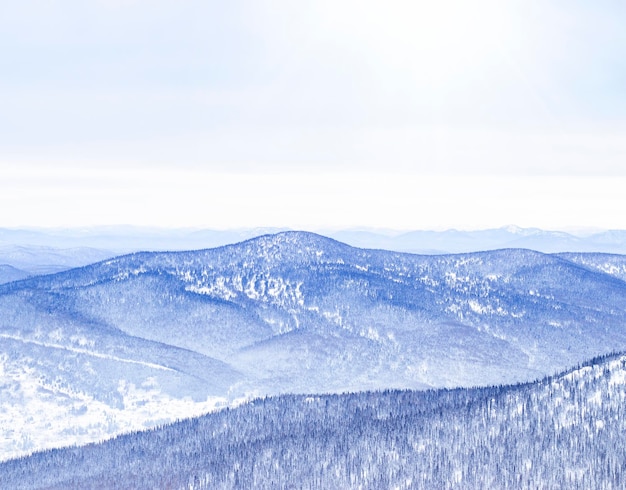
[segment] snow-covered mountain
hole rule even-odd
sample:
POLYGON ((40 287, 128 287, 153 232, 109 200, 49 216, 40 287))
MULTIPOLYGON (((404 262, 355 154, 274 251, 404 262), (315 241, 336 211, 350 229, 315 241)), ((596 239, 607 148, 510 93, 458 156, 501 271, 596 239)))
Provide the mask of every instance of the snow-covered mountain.
POLYGON ((336 395, 288 395, 249 402, 233 410, 226 410, 149 431, 126 435, 101 444, 49 451, 0 464, 0 484, 3 488, 26 489, 114 488, 155 488, 218 489, 245 488, 419 488, 479 489, 490 488, 623 488, 626 482, 624 433, 626 429, 626 355, 613 355, 534 383, 511 386, 433 391, 391 391, 336 395))
POLYGON ((508 248, 525 248, 547 253, 570 252, 586 252, 626 254, 626 230, 613 230, 582 234, 571 233, 513 226, 508 226, 500 228, 479 230, 450 230, 438 231, 418 230, 404 233, 350 230, 337 231, 328 235, 357 247, 376 248, 415 253, 461 253, 508 248))
POLYGON ((10 265, 0 264, 0 284, 2 284, 23 279, 31 275, 27 272, 19 269, 10 265))
POLYGON ((48 274, 86 265, 100 261, 117 255, 108 250, 85 247, 78 247, 60 248, 47 246, 15 244, 7 245, 0 245, 0 265, 12 267, 22 271, 26 275, 48 274))
POLYGON ((372 389, 448 387, 501 384, 535 379, 598 355, 626 348, 626 284, 623 279, 623 258, 598 254, 552 255, 517 249, 454 255, 423 256, 355 248, 312 233, 285 232, 215 249, 187 252, 137 253, 52 275, 34 277, 0 286, 0 357, 2 382, 11 387, 0 394, 0 429, 11 436, 4 439, 0 454, 5 456, 44 447, 97 439, 125 430, 132 430, 204 411, 251 395, 359 391, 372 389))
MULTIPOLYGON (((615 230, 588 232, 565 232, 513 226, 479 230, 417 230, 405 232, 375 229, 371 230, 317 230, 322 234, 356 247, 428 254, 461 253, 508 248, 526 248, 547 253, 570 252, 584 252, 626 254, 626 230, 615 230)), ((0 262, 21 268, 20 266, 3 260, 3 248, 23 247, 44 253, 58 250, 61 254, 68 249, 99 250, 109 254, 93 260, 91 262, 116 255, 138 251, 194 250, 221 246, 264 235, 280 232, 287 229, 255 228, 231 230, 154 228, 126 226, 59 229, 0 229, 0 262)), ((83 262, 72 266, 85 265, 90 262, 83 262)), ((77 251, 76 256, 82 255, 77 251)))
MULTIPOLYGON (((25 230, 0 228, 0 284, 34 275, 49 274, 87 265, 119 255, 141 251, 181 251, 202 249, 221 246, 284 230, 265 228, 232 230, 188 229, 166 229, 124 226, 110 226, 79 229, 25 230)), ((626 231, 615 230, 581 235, 530 228, 508 226, 495 229, 467 231, 458 230, 432 231, 421 230, 402 233, 391 230, 344 230, 323 232, 328 236, 356 247, 413 253, 430 254, 462 253, 509 248, 525 248, 547 253, 584 252, 626 254, 626 231)))
POLYGON ((57 229, 12 229, 0 228, 0 260, 2 256, 2 248, 22 247, 36 251, 40 248, 42 252, 59 250, 62 254, 64 250, 75 249, 110 251, 116 252, 106 257, 139 251, 162 251, 202 249, 226 245, 263 235, 288 230, 275 228, 252 228, 232 230, 157 228, 134 226, 101 226, 97 227, 57 229))

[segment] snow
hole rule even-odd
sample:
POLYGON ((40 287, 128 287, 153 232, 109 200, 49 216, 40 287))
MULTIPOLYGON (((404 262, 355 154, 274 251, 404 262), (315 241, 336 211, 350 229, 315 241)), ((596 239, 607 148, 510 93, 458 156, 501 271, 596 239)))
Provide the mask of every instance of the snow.
POLYGON ((226 285, 226 280, 224 277, 220 277, 210 286, 200 286, 200 287, 192 285, 185 288, 186 291, 195 292, 193 293, 217 297, 228 301, 236 297, 238 295, 229 289, 226 285))
POLYGON ((45 382, 35 375, 34 370, 12 364, 0 358, 0 383, 12 386, 10 391, 4 389, 0 398, 0 460, 28 454, 32 451, 69 445, 84 444, 122 433, 148 428, 183 418, 196 416, 228 406, 229 400, 223 397, 209 397, 203 402, 194 402, 189 399, 177 399, 162 393, 157 385, 148 383, 142 386, 121 382, 117 389, 123 400, 123 407, 117 409, 86 394, 65 390, 45 382))
MULTIPOLYGON (((70 352, 86 355, 97 358, 106 359, 129 364, 135 364, 159 370, 172 371, 173 373, 174 370, 165 366, 153 363, 130 359, 97 352, 86 349, 69 346, 65 345, 50 343, 3 333, 4 334, 0 334, 0 338, 8 339, 55 349, 59 349, 70 352)), ((61 336, 57 334, 54 337, 55 339, 62 340, 61 336)))

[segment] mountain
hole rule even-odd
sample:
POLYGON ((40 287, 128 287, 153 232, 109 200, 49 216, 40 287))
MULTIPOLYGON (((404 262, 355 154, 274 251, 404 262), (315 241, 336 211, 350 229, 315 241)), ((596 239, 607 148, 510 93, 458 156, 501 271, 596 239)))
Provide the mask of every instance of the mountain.
POLYGON ((605 271, 603 257, 555 255, 516 249, 465 254, 424 256, 355 248, 328 238, 306 232, 284 232, 214 249, 186 252, 140 252, 47 276, 38 276, 0 286, 0 381, 11 387, 0 394, 0 430, 16 430, 0 449, 0 458, 44 447, 96 439, 195 414, 251 396, 291 393, 331 393, 383 389, 416 389, 503 384, 531 380, 616 349, 626 349, 626 284, 620 274, 605 271))
POLYGON ((279 232, 286 230, 275 228, 255 228, 232 230, 221 230, 182 228, 158 228, 134 226, 98 226, 100 227, 44 229, 0 229, 0 248, 14 246, 45 250, 46 248, 63 250, 72 249, 93 249, 113 252, 107 257, 138 251, 192 250, 226 245, 266 234, 279 232))
MULTIPOLYGON (((394 230, 372 229, 320 230, 322 234, 356 247, 414 253, 431 254, 462 253, 509 248, 526 248, 546 253, 583 252, 626 254, 626 230, 614 230, 580 233, 544 230, 536 228, 523 228, 516 226, 506 226, 499 228, 480 230, 416 230, 405 232, 394 230)), ((92 261, 100 260, 111 256, 138 251, 179 251, 222 246, 267 234, 274 234, 287 229, 257 228, 226 230, 196 229, 176 229, 122 226, 57 229, 0 229, 0 248, 11 246, 61 249, 88 248, 109 251, 109 255, 92 261)))
POLYGON ((117 255, 107 250, 84 247, 58 248, 48 246, 28 245, 1 245, 0 250, 0 264, 4 264, 23 271, 28 275, 45 274, 53 273, 94 263, 117 255))
POLYGON ((548 253, 571 252, 589 252, 626 254, 626 232, 618 230, 605 231, 582 235, 556 231, 543 230, 535 228, 521 228, 514 225, 500 228, 481 230, 452 230, 436 231, 420 230, 401 233, 390 231, 385 232, 352 230, 345 230, 328 233, 328 235, 357 247, 375 248, 414 253, 440 254, 451 253, 461 253, 508 248, 524 248, 548 253))
POLYGON ((235 408, 172 424, 150 431, 125 435, 100 444, 48 451, 0 464, 0 483, 3 488, 27 489, 117 488, 185 488, 189 489, 272 488, 431 488, 470 489, 497 488, 623 488, 626 483, 624 432, 626 428, 626 355, 615 355, 596 360, 563 374, 532 383, 509 386, 431 391, 388 391, 337 395, 290 395, 256 400, 235 408))
POLYGON ((4 264, 0 264, 0 284, 2 284, 14 281, 23 279, 29 276, 30 274, 23 270, 18 269, 10 265, 4 264))

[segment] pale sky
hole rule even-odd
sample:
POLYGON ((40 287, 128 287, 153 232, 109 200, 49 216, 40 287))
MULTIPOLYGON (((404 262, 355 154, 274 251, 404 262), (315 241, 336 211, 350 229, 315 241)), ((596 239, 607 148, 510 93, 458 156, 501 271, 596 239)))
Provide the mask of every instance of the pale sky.
POLYGON ((379 227, 403 229, 485 228, 511 224, 555 229, 626 228, 626 2, 615 0, 480 0, 476 1, 362 0, 236 0, 225 2, 186 0, 27 0, 0 3, 0 227, 124 224, 222 228, 269 226, 299 228, 379 227))

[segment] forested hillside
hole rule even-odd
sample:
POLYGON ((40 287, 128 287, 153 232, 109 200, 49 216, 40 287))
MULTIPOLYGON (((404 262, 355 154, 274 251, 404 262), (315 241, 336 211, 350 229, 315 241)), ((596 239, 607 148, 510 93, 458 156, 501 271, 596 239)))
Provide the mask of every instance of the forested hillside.
POLYGON ((514 386, 430 391, 391 391, 319 396, 290 395, 257 400, 234 409, 229 409, 146 432, 126 435, 98 445, 48 451, 0 465, 1 488, 176 488, 199 489, 232 488, 454 488, 463 489, 534 488, 623 488, 626 483, 626 446, 623 435, 626 430, 626 355, 614 355, 539 382, 514 386))

